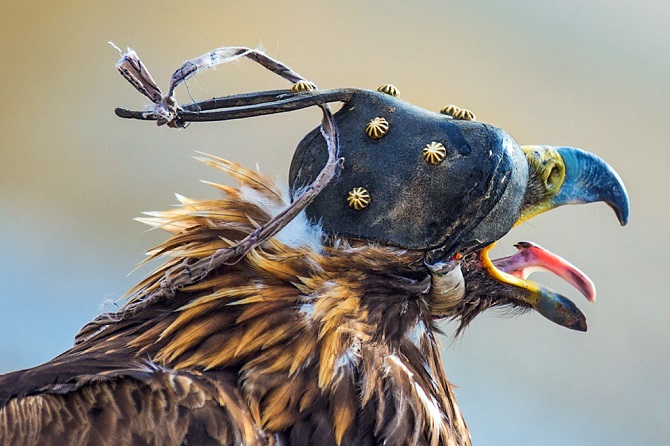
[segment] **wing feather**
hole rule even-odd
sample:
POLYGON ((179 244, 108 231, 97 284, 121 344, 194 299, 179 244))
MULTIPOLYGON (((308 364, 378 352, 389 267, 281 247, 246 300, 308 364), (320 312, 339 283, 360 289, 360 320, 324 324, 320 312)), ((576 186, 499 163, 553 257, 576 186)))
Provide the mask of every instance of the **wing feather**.
POLYGON ((161 444, 166 445, 197 444, 206 445, 263 444, 261 433, 256 427, 234 377, 221 373, 207 376, 153 367, 146 364, 143 370, 111 371, 90 376, 81 376, 67 385, 51 385, 20 398, 11 398, 0 411, 0 446, 39 445, 99 445, 104 446, 161 444))

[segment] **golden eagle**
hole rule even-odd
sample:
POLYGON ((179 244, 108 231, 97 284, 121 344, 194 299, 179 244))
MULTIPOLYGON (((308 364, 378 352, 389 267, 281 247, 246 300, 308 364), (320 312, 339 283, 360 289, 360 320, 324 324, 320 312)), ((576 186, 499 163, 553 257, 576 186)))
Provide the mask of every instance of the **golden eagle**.
POLYGON ((167 96, 162 94, 132 51, 123 56, 118 69, 156 105, 148 112, 116 111, 122 116, 153 120, 176 127, 192 121, 233 119, 317 105, 325 112, 322 126, 306 136, 299 145, 291 167, 289 187, 243 167, 213 156, 201 156, 201 161, 230 175, 238 186, 211 184, 223 194, 219 199, 197 200, 179 196, 180 207, 150 214, 141 221, 170 233, 172 237, 150 252, 150 258, 167 258, 165 263, 130 291, 128 302, 118 312, 103 314, 81 329, 72 348, 41 366, 0 376, 0 445, 470 445, 469 433, 441 364, 436 323, 444 318, 458 322, 458 332, 487 307, 533 309, 568 329, 587 330, 584 315, 566 298, 526 278, 533 269, 544 268, 560 275, 592 301, 596 294, 591 280, 563 259, 529 242, 518 243, 518 253, 491 261, 489 248, 518 222, 566 203, 606 201, 624 225, 628 217, 628 199, 620 178, 602 159, 578 149, 532 146, 521 148, 501 129, 475 121, 472 114, 452 106, 437 114, 401 102, 391 85, 372 91, 353 89, 319 90, 283 65, 252 49, 223 48, 186 63, 175 74, 167 96), (172 88, 201 68, 242 56, 251 58, 294 83, 293 89, 231 96, 182 107, 175 105, 172 88), (345 103, 334 116, 327 107, 329 101, 345 103))

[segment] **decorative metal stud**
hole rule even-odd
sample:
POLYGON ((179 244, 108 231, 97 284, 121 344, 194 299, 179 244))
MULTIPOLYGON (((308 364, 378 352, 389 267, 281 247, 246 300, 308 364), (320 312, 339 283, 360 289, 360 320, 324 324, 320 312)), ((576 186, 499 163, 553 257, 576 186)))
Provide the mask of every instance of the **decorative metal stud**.
POLYGON ((475 121, 476 119, 474 113, 467 109, 461 109, 459 113, 455 116, 455 118, 460 120, 475 121))
POLYGON ((309 92, 313 91, 317 87, 315 85, 310 82, 306 81, 299 81, 295 83, 289 88, 292 93, 309 92))
POLYGON ((381 117, 376 117, 369 122, 366 126, 365 131, 368 136, 373 139, 379 139, 386 135, 389 129, 389 124, 385 118, 381 117))
POLYGON ((455 119, 460 120, 474 121, 476 119, 475 115, 471 111, 466 109, 462 109, 455 105, 448 105, 441 109, 440 113, 451 116, 455 119))
POLYGON ((369 192, 365 189, 361 187, 357 187, 348 192, 347 202, 350 208, 359 211, 365 209, 370 204, 371 198, 369 192))
POLYGON ((398 89, 395 86, 391 84, 384 84, 377 88, 377 91, 387 94, 394 97, 399 97, 400 93, 398 89))
POLYGON ((440 164, 445 158, 447 153, 445 147, 441 143, 433 141, 423 148, 422 154, 424 161, 429 164, 436 165, 440 164))
POLYGON ((455 113, 457 113, 460 109, 461 108, 457 106, 452 104, 453 105, 448 105, 439 110, 441 114, 443 114, 448 115, 453 117, 455 113))

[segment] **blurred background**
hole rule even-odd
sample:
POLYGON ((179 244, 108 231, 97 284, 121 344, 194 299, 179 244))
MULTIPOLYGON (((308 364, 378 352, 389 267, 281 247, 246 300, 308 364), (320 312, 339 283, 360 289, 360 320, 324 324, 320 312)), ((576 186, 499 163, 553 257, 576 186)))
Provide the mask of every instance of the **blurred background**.
MULTIPOLYGON (((594 152, 614 166, 626 182, 632 203, 631 224, 622 229, 604 204, 560 208, 513 230, 495 250, 494 257, 512 253, 515 241, 532 240, 579 265, 598 285, 598 301, 591 306, 574 290, 549 275, 537 278, 574 299, 589 317, 589 333, 574 333, 531 313, 513 319, 493 312, 478 318, 460 339, 444 338, 444 364, 477 445, 601 445, 668 444, 670 440, 670 303, 666 282, 670 276, 667 250, 670 238, 667 170, 670 160, 666 139, 670 112, 670 3, 656 0, 473 1, 265 2, 255 1, 27 2, 4 3, 0 24, 0 173, 0 373, 38 365, 70 347, 76 330, 104 309, 113 309, 119 298, 148 272, 146 268, 127 276, 146 251, 166 236, 131 220, 145 210, 163 210, 176 203, 173 192, 200 198, 215 196, 213 190, 197 180, 223 181, 220 174, 193 161, 194 149, 211 153, 286 179, 292 150, 303 135, 320 122, 318 109, 233 122, 196 124, 182 131, 114 117, 115 106, 140 109, 148 103, 113 69, 119 53, 106 42, 134 48, 164 90, 170 75, 183 61, 223 45, 259 46, 323 88, 348 86, 370 88, 393 82, 407 101, 433 111, 451 103, 473 110, 479 120, 502 126, 522 144, 572 145, 594 152)), ((246 60, 197 75, 177 91, 180 103, 241 92, 287 87, 284 81, 246 60)))

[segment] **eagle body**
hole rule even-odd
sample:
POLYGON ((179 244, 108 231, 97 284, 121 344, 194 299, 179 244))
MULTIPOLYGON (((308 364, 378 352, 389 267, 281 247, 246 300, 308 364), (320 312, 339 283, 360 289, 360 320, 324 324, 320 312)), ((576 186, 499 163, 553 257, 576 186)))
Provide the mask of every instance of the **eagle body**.
POLYGON ((0 444, 5 445, 327 445, 469 445, 469 433, 441 364, 434 314, 443 303, 436 297, 434 283, 420 252, 326 236, 302 214, 275 236, 239 259, 193 277, 192 264, 212 257, 268 221, 289 203, 284 188, 252 171, 211 156, 204 161, 234 176, 240 187, 216 186, 223 194, 221 199, 198 201, 179 196, 181 207, 169 211, 152 213, 142 221, 170 232, 173 236, 149 254, 168 258, 167 262, 131 291, 128 303, 118 312, 103 314, 83 328, 77 336, 74 347, 44 365, 0 376, 0 444))
POLYGON ((532 242, 519 242, 515 254, 495 260, 487 255, 496 242, 515 225, 562 205, 603 201, 613 209, 622 225, 628 221, 629 201, 623 182, 611 166, 593 154, 571 147, 519 146, 503 129, 474 121, 473 113, 446 107, 439 115, 398 100, 396 88, 386 84, 376 91, 347 88, 319 90, 285 65, 254 49, 226 46, 185 62, 172 76, 168 93, 164 96, 132 49, 122 55, 116 69, 154 105, 140 113, 117 108, 120 117, 148 120, 178 128, 190 122, 236 119, 320 106, 324 116, 320 127, 302 139, 292 163, 288 187, 218 157, 200 157, 201 161, 232 176, 238 187, 211 184, 223 194, 219 199, 195 200, 178 195, 181 206, 165 212, 152 212, 139 220, 172 235, 149 253, 149 259, 164 258, 166 262, 129 292, 128 302, 118 311, 101 315, 80 330, 71 349, 41 366, 0 376, 0 446, 39 445, 181 445, 468 446, 471 438, 441 365, 436 320, 449 319, 459 322, 456 335, 484 310, 496 307, 514 311, 533 310, 560 326, 586 332, 586 317, 570 299, 527 278, 534 270, 547 270, 566 280, 592 302, 596 295, 592 281, 572 264, 532 242), (177 107, 173 89, 198 71, 245 56, 294 84, 290 89, 232 95, 177 107), (345 104, 334 116, 327 106, 331 101, 345 104))

